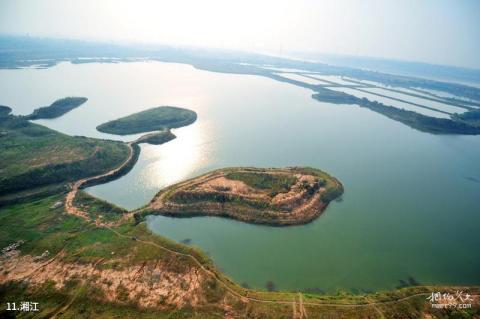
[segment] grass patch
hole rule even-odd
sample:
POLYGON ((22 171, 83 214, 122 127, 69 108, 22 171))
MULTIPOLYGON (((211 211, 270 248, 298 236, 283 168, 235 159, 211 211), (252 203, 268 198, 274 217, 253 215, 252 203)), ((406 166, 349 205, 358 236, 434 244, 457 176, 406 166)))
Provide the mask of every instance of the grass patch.
POLYGON ((0 119, 0 130, 2 134, 0 138, 0 174, 0 194, 11 193, 42 186, 73 181, 84 177, 96 175, 120 165, 128 156, 128 148, 124 143, 83 137, 72 137, 28 121, 22 117, 10 115, 0 119))
POLYGON ((51 253, 55 253, 59 251, 75 236, 84 229, 85 223, 79 218, 72 216, 63 213, 63 206, 53 209, 54 203, 63 199, 63 196, 55 195, 39 200, 27 203, 13 205, 0 209, 0 247, 5 247, 10 244, 22 240, 26 242, 20 246, 21 252, 26 254, 41 255, 46 249, 51 253))
POLYGON ((54 102, 49 106, 41 107, 34 110, 32 114, 27 116, 27 118, 32 120, 41 119, 50 119, 59 117, 79 106, 86 102, 88 99, 84 97, 67 97, 65 98, 59 99, 54 102))
POLYGON ((249 186, 254 188, 263 190, 267 189, 274 193, 288 192, 291 186, 296 182, 296 178, 294 176, 285 174, 272 174, 260 172, 233 172, 226 174, 226 178, 233 180, 238 180, 243 182, 249 186))
POLYGON ((90 195, 86 192, 82 190, 79 190, 74 200, 74 205, 78 207, 87 212, 92 220, 97 220, 95 219, 100 218, 104 221, 115 221, 121 218, 123 214, 127 212, 125 209, 90 195))

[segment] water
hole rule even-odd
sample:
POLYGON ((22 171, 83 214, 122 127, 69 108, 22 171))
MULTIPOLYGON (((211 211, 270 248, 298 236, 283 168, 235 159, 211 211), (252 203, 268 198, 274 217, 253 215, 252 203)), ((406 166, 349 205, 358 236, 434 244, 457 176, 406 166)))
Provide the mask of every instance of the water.
MULTIPOLYGON (((343 92, 347 94, 352 95, 359 98, 366 98, 371 101, 376 101, 385 105, 416 112, 425 115, 433 117, 444 118, 450 118, 450 115, 427 109, 404 102, 385 97, 370 93, 368 93, 367 89, 362 89, 362 91, 353 88, 337 87, 330 87, 329 89, 331 90, 343 92)), ((394 97, 394 91, 392 94, 387 95, 394 97)))
POLYGON ((430 107, 439 110, 451 113, 462 113, 466 111, 466 109, 454 106, 439 102, 417 97, 402 93, 394 92, 380 88, 369 88, 365 90, 370 92, 389 96, 411 102, 421 105, 430 107))
POLYGON ((273 73, 275 74, 282 77, 293 80, 302 82, 307 84, 320 85, 320 84, 325 86, 326 82, 319 80, 314 79, 309 77, 298 74, 292 73, 273 73))
POLYGON ((308 75, 310 76, 319 79, 321 82, 321 80, 325 80, 329 82, 332 82, 336 84, 347 85, 356 85, 356 83, 353 83, 347 80, 344 80, 344 77, 340 76, 326 75, 320 75, 314 74, 316 75, 308 75))
POLYGON ((191 108, 198 113, 198 121, 190 126, 175 130, 177 139, 161 146, 143 145, 139 161, 129 174, 113 182, 87 189, 90 193, 128 208, 138 207, 148 202, 160 188, 213 169, 228 166, 273 166, 306 165, 324 169, 343 182, 346 190, 342 201, 332 203, 321 217, 308 225, 282 228, 252 225, 221 218, 203 217, 184 219, 149 217, 148 226, 152 231, 179 241, 189 238, 193 244, 208 252, 217 265, 238 282, 262 289, 270 279, 281 289, 319 288, 325 291, 390 289, 409 277, 426 284, 480 284, 480 257, 478 229, 480 220, 480 137, 436 135, 419 132, 366 109, 355 106, 321 103, 310 98, 312 91, 262 77, 211 73, 184 65, 150 62, 145 63, 95 64, 72 65, 67 62, 46 70, 0 70, 0 104, 11 105, 16 113, 27 114, 35 107, 49 104, 57 98, 73 95, 89 97, 87 103, 58 119, 39 122, 57 130, 71 134, 129 140, 133 138, 101 134, 94 129, 100 123, 154 106, 173 105, 191 108))

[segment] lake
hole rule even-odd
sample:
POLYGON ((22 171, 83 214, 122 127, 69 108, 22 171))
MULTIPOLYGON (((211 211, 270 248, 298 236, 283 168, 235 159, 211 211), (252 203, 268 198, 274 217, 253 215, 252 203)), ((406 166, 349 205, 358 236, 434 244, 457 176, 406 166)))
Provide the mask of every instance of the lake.
POLYGON ((356 292, 393 288, 410 277, 423 284, 480 284, 480 235, 480 136, 434 135, 420 132, 359 106, 322 103, 312 99, 310 90, 258 76, 223 74, 198 70, 188 65, 154 62, 110 63, 78 64, 63 63, 47 69, 0 70, 0 104, 11 106, 16 114, 27 114, 37 107, 47 105, 64 96, 84 96, 89 98, 87 103, 57 119, 35 121, 59 131, 74 135, 126 140, 133 140, 136 136, 117 136, 96 132, 95 127, 103 122, 156 106, 171 105, 189 108, 198 113, 198 120, 193 125, 172 131, 178 136, 175 140, 160 146, 144 145, 138 162, 128 174, 110 183, 88 188, 89 193, 129 209, 144 205, 163 187, 217 168, 232 166, 280 167, 287 166, 312 166, 326 171, 341 180, 346 190, 341 201, 332 203, 321 217, 308 225, 280 228, 247 224, 222 218, 204 217, 181 219, 159 216, 147 218, 148 227, 155 233, 180 241, 186 239, 209 254, 219 268, 238 282, 257 288, 264 288, 267 281, 273 281, 278 289, 300 290, 314 289, 332 293, 340 289, 356 292))

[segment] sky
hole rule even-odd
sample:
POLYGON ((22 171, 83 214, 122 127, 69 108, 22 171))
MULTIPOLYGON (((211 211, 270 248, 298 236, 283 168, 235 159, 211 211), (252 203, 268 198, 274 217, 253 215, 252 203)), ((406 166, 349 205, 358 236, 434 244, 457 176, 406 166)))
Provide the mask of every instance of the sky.
POLYGON ((138 42, 234 49, 274 54, 282 56, 292 51, 320 52, 347 55, 376 57, 480 68, 480 1, 472 0, 173 0, 76 0, 0 0, 0 33, 9 34, 123 42, 138 42))

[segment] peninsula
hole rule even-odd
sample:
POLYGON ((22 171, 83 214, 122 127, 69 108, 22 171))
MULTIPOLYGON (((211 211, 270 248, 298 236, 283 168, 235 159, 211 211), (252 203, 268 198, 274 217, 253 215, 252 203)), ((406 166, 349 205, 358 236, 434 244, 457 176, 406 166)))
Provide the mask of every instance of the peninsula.
POLYGON ((128 157, 129 149, 123 142, 105 140, 76 136, 69 136, 46 127, 29 121, 24 116, 8 115, 10 109, 5 107, 0 110, 5 110, 3 115, 0 114, 0 170, 0 206, 7 198, 18 198, 40 192, 49 193, 63 190, 65 185, 71 182, 85 177, 92 176, 116 167, 122 163, 128 157))
POLYGON ((88 99, 84 97, 68 97, 59 99, 54 102, 49 106, 41 107, 34 110, 33 113, 27 116, 27 119, 31 120, 44 119, 51 119, 59 117, 85 103, 88 99))
POLYGON ((183 217, 199 215, 224 216, 251 223, 282 226, 308 223, 320 215, 327 206, 329 202, 339 197, 343 192, 343 186, 337 179, 320 170, 306 167, 278 168, 263 169, 259 168, 229 168, 217 170, 172 186, 160 191, 143 211, 144 214, 156 213, 170 216, 183 217))

